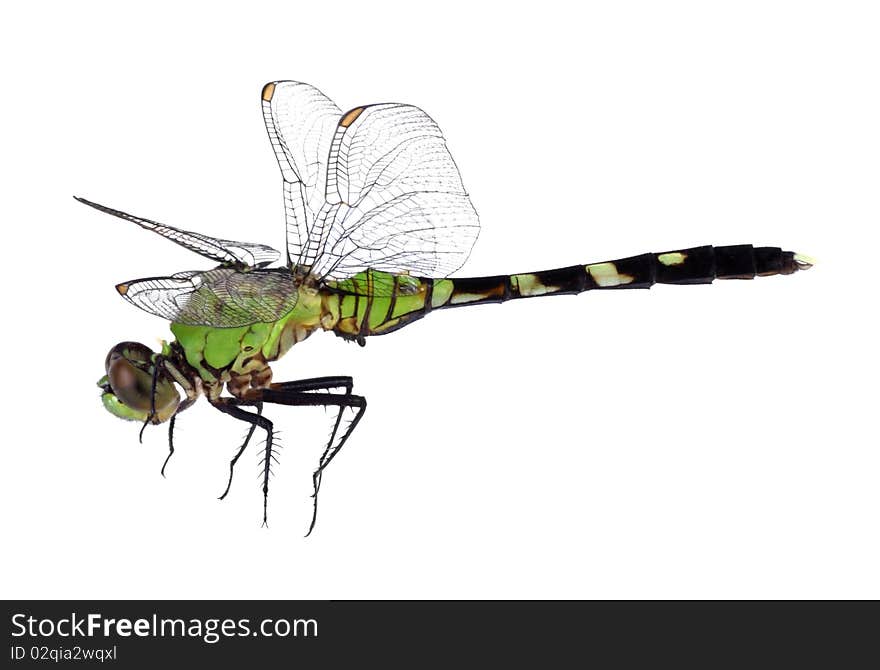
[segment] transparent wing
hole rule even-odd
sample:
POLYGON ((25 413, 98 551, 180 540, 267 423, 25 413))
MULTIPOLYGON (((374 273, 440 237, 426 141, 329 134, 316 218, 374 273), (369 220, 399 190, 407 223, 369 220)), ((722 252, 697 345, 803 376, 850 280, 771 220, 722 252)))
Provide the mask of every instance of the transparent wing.
POLYGON ((265 245, 220 239, 198 233, 186 231, 139 217, 95 203, 79 197, 74 197, 78 201, 103 212, 134 223, 145 229, 152 231, 182 246, 203 256, 221 263, 237 263, 252 267, 261 267, 276 261, 280 255, 278 251, 265 245))
POLYGON ((252 272, 240 272, 230 268, 218 268, 204 272, 181 272, 169 277, 159 277, 134 280, 117 285, 117 291, 130 303, 150 313, 176 323, 224 328, 244 326, 259 322, 275 322, 296 306, 297 292, 293 277, 288 271, 257 270, 252 272))
POLYGON ((324 200, 327 163, 331 141, 341 114, 340 109, 319 90, 307 84, 290 81, 279 81, 266 84, 262 92, 262 105, 265 123, 272 147, 282 173, 284 203, 287 233, 288 264, 299 262, 308 240, 308 233, 324 200))
POLYGON ((460 267, 466 260, 479 232, 478 217, 463 186, 460 175, 437 124, 420 108, 399 104, 381 104, 352 109, 339 119, 329 150, 324 202, 309 230, 309 240, 301 258, 317 276, 327 279, 343 279, 368 269, 430 277, 445 277, 460 267))

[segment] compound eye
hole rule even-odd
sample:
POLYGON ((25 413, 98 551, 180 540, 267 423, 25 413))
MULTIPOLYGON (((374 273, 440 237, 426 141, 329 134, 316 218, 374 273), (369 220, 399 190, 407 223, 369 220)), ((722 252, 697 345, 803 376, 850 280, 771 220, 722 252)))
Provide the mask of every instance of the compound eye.
POLYGON ((114 395, 124 404, 133 409, 144 411, 150 411, 151 401, 152 376, 143 370, 137 368, 121 355, 117 353, 112 353, 107 364, 107 377, 114 395))

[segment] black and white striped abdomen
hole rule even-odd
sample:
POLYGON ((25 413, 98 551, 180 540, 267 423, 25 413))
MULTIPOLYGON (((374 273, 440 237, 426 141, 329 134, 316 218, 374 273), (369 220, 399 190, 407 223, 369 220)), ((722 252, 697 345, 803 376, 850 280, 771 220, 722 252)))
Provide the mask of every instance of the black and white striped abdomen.
POLYGON ((751 279, 758 276, 793 273, 811 266, 812 261, 804 256, 775 247, 754 247, 750 245, 713 247, 708 246, 658 253, 648 253, 617 260, 507 276, 455 279, 448 299, 441 305, 434 304, 433 308, 502 301, 519 298, 580 293, 586 290, 648 288, 655 284, 698 284, 709 283, 716 279, 751 279))
MULTIPOLYGON (((750 245, 708 246, 658 253, 648 253, 623 259, 520 274, 454 279, 407 278, 407 292, 396 291, 389 297, 359 299, 351 295, 341 301, 340 318, 335 329, 339 334, 362 342, 364 337, 392 332, 422 317, 432 310, 471 305, 502 302, 513 299, 553 295, 575 294, 590 290, 649 288, 655 284, 705 284, 717 279, 747 279, 778 274, 789 274, 811 267, 812 261, 807 257, 775 247, 754 247, 750 245)), ((375 276, 391 277, 395 276, 373 272, 375 276)))

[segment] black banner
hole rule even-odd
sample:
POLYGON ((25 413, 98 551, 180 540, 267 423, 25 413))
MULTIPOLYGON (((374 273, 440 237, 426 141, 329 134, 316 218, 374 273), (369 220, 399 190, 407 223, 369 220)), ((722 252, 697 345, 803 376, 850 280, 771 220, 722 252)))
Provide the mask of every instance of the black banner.
POLYGON ((785 662, 801 656, 836 664, 860 657, 877 627, 877 603, 714 602, 364 601, 9 601, 4 603, 7 637, 6 668, 73 664, 88 667, 154 667, 158 664, 192 663, 272 667, 301 662, 369 662, 419 667, 439 661, 469 666, 477 662, 532 661, 544 666, 603 659, 624 663, 665 660, 728 660, 785 662))

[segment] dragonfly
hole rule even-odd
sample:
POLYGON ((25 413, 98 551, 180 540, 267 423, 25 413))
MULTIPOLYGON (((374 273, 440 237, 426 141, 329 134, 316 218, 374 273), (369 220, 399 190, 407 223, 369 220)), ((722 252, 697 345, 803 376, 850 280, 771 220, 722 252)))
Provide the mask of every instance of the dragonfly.
POLYGON ((263 118, 282 176, 286 237, 285 255, 267 245, 216 238, 143 218, 77 197, 81 203, 149 230, 216 263, 214 267, 117 283, 117 293, 134 306, 167 320, 174 338, 157 352, 140 343, 124 341, 110 349, 99 384, 103 406, 117 417, 148 425, 168 424, 168 455, 162 467, 162 476, 174 451, 174 429, 177 416, 203 395, 215 409, 247 424, 247 434, 231 460, 223 499, 229 493, 236 465, 258 428, 266 434, 260 461, 264 526, 267 522, 270 477, 278 460, 274 424, 263 412, 265 405, 328 408, 335 419, 312 477, 312 517, 306 536, 315 528, 322 476, 363 418, 367 405, 365 397, 354 393, 351 376, 332 376, 276 382, 270 365, 315 332, 324 330, 363 346, 368 338, 394 332, 435 311, 526 298, 572 294, 593 290, 647 289, 655 284, 685 285, 710 283, 715 279, 751 279, 757 276, 786 275, 812 267, 812 258, 778 248, 747 245, 696 247, 519 274, 459 278, 450 276, 466 262, 480 230, 479 219, 437 123, 417 106, 394 103, 362 105, 344 112, 317 88, 302 82, 276 81, 264 85, 261 95, 263 118))

